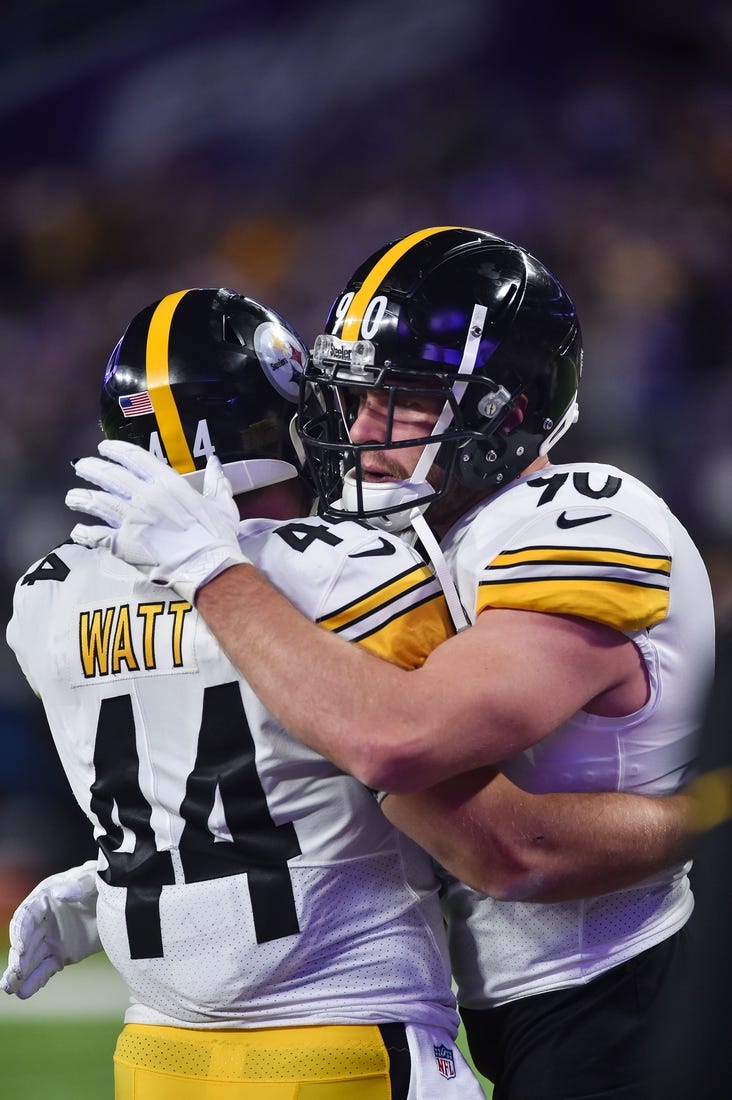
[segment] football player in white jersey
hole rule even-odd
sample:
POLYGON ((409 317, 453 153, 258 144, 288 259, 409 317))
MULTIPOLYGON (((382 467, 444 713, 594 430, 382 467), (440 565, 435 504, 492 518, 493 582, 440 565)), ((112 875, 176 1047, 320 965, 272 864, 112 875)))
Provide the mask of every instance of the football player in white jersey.
MULTIPOLYGON (((642 814, 631 822, 619 792, 617 827, 605 831, 613 855, 597 847, 595 869, 583 865, 587 897, 578 899, 571 859, 539 830, 521 850, 514 880, 495 884, 480 845, 490 854, 493 837, 482 810, 492 764, 532 791, 635 791, 651 806, 681 804, 655 797, 679 789, 693 761, 700 706, 711 676, 714 624, 707 572, 686 531, 651 490, 620 470, 595 463, 551 466, 547 452, 576 418, 582 342, 573 303, 553 275, 524 249, 480 230, 441 227, 423 230, 381 249, 361 266, 336 300, 306 374, 300 430, 326 515, 370 519, 387 531, 412 526, 438 566, 437 535, 457 588, 451 606, 466 626, 413 670, 400 669, 313 627, 247 563, 246 547, 235 541, 220 502, 206 504, 206 532, 189 488, 144 457, 106 447, 120 468, 111 475, 97 459, 82 460, 78 472, 108 491, 92 501, 88 490, 73 490, 69 503, 101 516, 113 529, 76 527, 76 539, 105 546, 189 596, 268 706, 293 733, 372 787, 388 791, 383 810, 474 887, 451 881, 445 900, 458 993, 475 1062, 496 1084, 496 1098, 646 1097, 645 1044, 650 1016, 669 985, 692 902, 684 859, 661 870, 643 858, 650 832, 642 814), (280 684, 298 666, 286 695, 280 684)), ((582 865, 593 826, 577 799, 576 857, 582 865)), ((671 810, 669 851, 677 828, 671 810)))
MULTIPOLYGON (((114 1056, 117 1100, 222 1097, 275 1100, 298 1097, 391 1098, 483 1097, 479 1083, 454 1044, 458 1024, 433 867, 426 853, 388 822, 368 788, 296 740, 267 712, 186 599, 152 583, 104 549, 87 549, 69 541, 33 565, 17 585, 7 637, 30 684, 42 699, 55 743, 74 794, 93 825, 99 849, 98 870, 88 865, 46 883, 20 912, 10 933, 15 955, 3 981, 7 991, 28 994, 64 963, 102 946, 131 991, 131 1000, 114 1056)), ((231 517, 268 516, 240 524, 250 553, 275 584, 284 584, 301 609, 324 627, 408 667, 453 631, 438 581, 415 550, 358 522, 279 521, 306 512, 309 501, 296 467, 288 432, 308 351, 290 326, 265 306, 227 290, 201 288, 169 295, 135 315, 109 360, 102 392, 102 425, 106 436, 140 443, 200 485, 207 456, 215 450, 241 502, 231 517)), ((205 491, 216 496, 220 488, 209 476, 205 491)))

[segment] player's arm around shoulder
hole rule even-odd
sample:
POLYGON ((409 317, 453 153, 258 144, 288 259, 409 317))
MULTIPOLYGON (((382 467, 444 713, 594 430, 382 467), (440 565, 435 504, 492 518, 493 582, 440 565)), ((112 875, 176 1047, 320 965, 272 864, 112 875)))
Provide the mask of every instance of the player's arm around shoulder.
POLYGON ((607 657, 616 645, 614 634, 598 626, 555 616, 500 609, 482 614, 475 625, 435 647, 421 666, 408 671, 344 641, 337 631, 315 626, 249 565, 232 567, 200 590, 197 601, 199 611, 270 711, 297 737, 373 788, 401 792, 419 791, 449 777, 497 761, 538 741, 598 693, 614 686, 622 674, 607 657))
MULTIPOLYGON (((342 601, 343 616, 316 614, 317 625, 302 616, 282 594, 291 598, 294 575, 270 576, 276 588, 247 564, 231 568, 199 590, 196 607, 264 703, 292 734, 371 787, 402 793, 422 790, 448 778, 498 761, 539 741, 596 696, 625 687, 632 648, 623 636, 603 624, 561 613, 563 603, 544 611, 485 606, 474 625, 436 647, 418 667, 394 659, 404 641, 395 632, 388 650, 369 653, 367 645, 347 645, 343 627, 358 597, 342 601)), ((387 560, 391 570, 399 556, 395 547, 378 532, 368 531, 369 544, 348 553, 340 576, 345 583, 365 570, 368 590, 384 603, 374 571, 387 560)), ((289 533, 300 543, 302 567, 310 559, 327 563, 340 544, 340 526, 307 521, 299 532, 289 524, 289 533)), ((405 571, 396 569, 397 584, 405 571)))

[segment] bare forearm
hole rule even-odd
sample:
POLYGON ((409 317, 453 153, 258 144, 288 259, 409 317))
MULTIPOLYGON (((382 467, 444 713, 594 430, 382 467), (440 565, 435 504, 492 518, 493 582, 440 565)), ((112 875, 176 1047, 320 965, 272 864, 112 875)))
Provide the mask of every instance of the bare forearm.
POLYGON ((446 868, 473 887, 500 900, 554 902, 597 895, 626 887, 688 857, 691 839, 690 799, 684 794, 655 799, 620 793, 568 793, 533 795, 518 789, 502 775, 483 770, 448 782, 416 795, 388 796, 382 807, 390 820, 428 850, 446 868))
POLYGON ((384 660, 312 623, 250 565, 233 566, 198 591, 196 605, 209 627, 265 705, 293 735, 369 786, 401 794, 425 790, 444 780, 498 762, 538 742, 617 678, 609 641, 594 625, 557 616, 503 610, 484 612, 472 627, 434 647, 419 668, 408 670, 384 660))
MULTIPOLYGON (((381 786, 384 779, 384 715, 389 715, 392 728, 409 697, 406 682, 413 674, 379 659, 358 646, 346 642, 311 622, 256 570, 249 566, 233 567, 199 590, 196 607, 235 665, 240 669, 262 702, 292 734, 370 786, 381 786)), ((405 754, 414 753, 407 729, 402 740, 405 754)), ((419 715, 409 710, 409 728, 418 730, 419 715)), ((404 784, 409 790, 415 773, 404 767, 404 784)), ((392 753, 391 771, 397 771, 392 753)))

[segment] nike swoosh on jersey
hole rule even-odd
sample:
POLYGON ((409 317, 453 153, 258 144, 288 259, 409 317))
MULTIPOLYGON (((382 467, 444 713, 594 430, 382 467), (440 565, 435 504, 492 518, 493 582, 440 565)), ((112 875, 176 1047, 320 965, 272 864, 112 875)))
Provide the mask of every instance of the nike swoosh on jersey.
POLYGON ((349 554, 348 558, 362 558, 374 556, 388 556, 393 555, 396 551, 396 546, 391 542, 389 542, 380 536, 380 541, 381 545, 369 550, 361 552, 349 554))
POLYGON ((571 520, 567 515, 565 510, 557 518, 557 526, 563 529, 568 529, 595 522, 610 517, 611 513, 608 513, 586 517, 579 517, 571 520))

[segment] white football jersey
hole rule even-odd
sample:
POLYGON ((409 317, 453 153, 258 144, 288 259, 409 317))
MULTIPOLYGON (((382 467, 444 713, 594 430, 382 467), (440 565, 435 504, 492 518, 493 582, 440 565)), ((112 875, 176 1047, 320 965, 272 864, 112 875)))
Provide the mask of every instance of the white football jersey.
MULTIPOLYGON (((76 799, 92 822, 100 850, 98 921, 103 947, 132 992, 126 1022, 207 1028, 402 1021, 456 1031, 457 1023, 436 881, 430 859, 385 820, 370 790, 294 739, 271 717, 225 655, 193 607, 169 589, 153 585, 108 552, 67 543, 33 566, 17 585, 7 637, 30 684, 43 701, 53 738, 76 799)), ((240 534, 248 556, 317 623, 402 665, 415 668, 452 630, 442 593, 429 567, 400 540, 355 522, 331 523, 311 518, 293 522, 245 521, 240 534)))
MULTIPOLYGON (((696 752, 696 736, 713 669, 714 624, 711 594, 705 567, 688 534, 663 501, 638 480, 612 467, 594 464, 552 466, 518 480, 461 519, 441 544, 471 620, 487 608, 510 608, 578 616, 609 625, 633 639, 644 659, 650 694, 644 707, 627 717, 611 718, 580 712, 538 744, 502 763, 502 770, 518 785, 533 792, 607 790, 659 795, 676 790, 687 776, 696 752)), ((459 1003, 475 1008, 494 1006, 527 995, 579 984, 664 939, 683 925, 693 907, 686 866, 675 867, 631 888, 594 899, 548 905, 493 901, 450 879, 445 905, 459 1003)))

